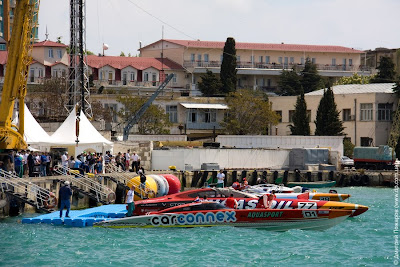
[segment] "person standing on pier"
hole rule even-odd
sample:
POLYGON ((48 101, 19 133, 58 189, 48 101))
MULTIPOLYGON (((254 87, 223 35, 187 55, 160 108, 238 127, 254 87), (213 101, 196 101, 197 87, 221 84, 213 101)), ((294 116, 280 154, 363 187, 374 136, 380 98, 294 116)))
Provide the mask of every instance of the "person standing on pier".
POLYGON ((68 186, 70 185, 69 181, 65 181, 64 184, 65 185, 61 187, 59 191, 59 198, 61 202, 60 211, 60 218, 62 217, 63 209, 66 208, 67 210, 66 215, 65 217, 69 218, 70 206, 70 198, 72 195, 72 191, 70 187, 68 186))
POLYGON ((128 192, 126 198, 126 203, 128 206, 128 212, 126 216, 127 217, 131 217, 135 208, 134 201, 134 193, 135 187, 136 186, 132 185, 130 190, 128 192))
POLYGON ((35 164, 35 158, 33 154, 33 151, 30 151, 29 156, 28 154, 27 160, 29 172, 29 177, 33 177, 34 168, 35 164))
POLYGON ((218 178, 217 185, 216 187, 218 188, 222 188, 224 187, 224 183, 225 175, 223 172, 223 170, 219 170, 221 171, 217 174, 217 180, 218 178))
POLYGON ((68 166, 68 152, 66 152, 61 156, 62 166, 62 170, 64 175, 66 175, 68 166))

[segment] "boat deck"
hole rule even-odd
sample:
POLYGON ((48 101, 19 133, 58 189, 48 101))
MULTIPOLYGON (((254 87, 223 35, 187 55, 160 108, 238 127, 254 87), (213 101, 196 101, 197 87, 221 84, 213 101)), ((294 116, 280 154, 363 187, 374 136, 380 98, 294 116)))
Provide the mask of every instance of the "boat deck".
POLYGON ((40 224, 38 223, 57 225, 64 225, 74 227, 80 227, 93 226, 94 223, 102 221, 125 217, 127 212, 126 208, 126 204, 113 204, 111 205, 105 205, 97 207, 87 209, 83 210, 71 210, 69 214, 69 218, 65 218, 66 209, 63 212, 63 216, 61 219, 59 216, 59 211, 54 212, 30 218, 23 218, 21 223, 28 224, 40 224))

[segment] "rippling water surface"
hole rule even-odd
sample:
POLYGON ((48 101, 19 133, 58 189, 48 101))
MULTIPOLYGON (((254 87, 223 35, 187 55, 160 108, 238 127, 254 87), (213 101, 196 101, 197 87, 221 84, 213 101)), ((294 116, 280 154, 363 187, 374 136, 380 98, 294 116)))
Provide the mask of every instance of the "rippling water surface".
POLYGON ((251 229, 228 227, 181 229, 115 229, 93 228, 71 228, 60 226, 20 224, 19 220, 24 216, 35 216, 31 214, 0 220, 0 266, 92 266, 127 265, 152 266, 281 266, 306 265, 355 266, 393 266, 395 248, 393 231, 394 227, 394 190, 386 188, 339 188, 338 193, 351 193, 350 202, 366 205, 370 207, 369 211, 357 217, 349 219, 333 228, 322 232, 295 230, 280 233, 257 229, 251 229))

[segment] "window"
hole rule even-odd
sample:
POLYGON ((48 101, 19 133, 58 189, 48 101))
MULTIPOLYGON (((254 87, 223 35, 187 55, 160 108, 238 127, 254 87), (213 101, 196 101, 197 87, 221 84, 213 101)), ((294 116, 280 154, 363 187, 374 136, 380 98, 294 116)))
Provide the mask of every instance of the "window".
POLYGON ((332 66, 335 66, 336 64, 336 58, 332 58, 332 66))
POLYGON ((57 52, 58 58, 62 58, 62 53, 61 49, 58 49, 57 52))
POLYGON ((351 115, 351 109, 343 109, 342 112, 342 120, 345 121, 350 121, 352 120, 351 115))
POLYGON ((349 65, 352 66, 353 64, 352 59, 349 59, 349 65))
POLYGON ((371 103, 363 103, 365 104, 360 104, 360 121, 372 121, 373 119, 373 104, 371 103))
POLYGON ((177 82, 177 75, 174 73, 173 75, 172 82, 175 83, 177 82))
POLYGON ((367 147, 372 145, 373 139, 369 137, 361 137, 360 140, 361 146, 367 147))
POLYGON ((43 74, 43 69, 39 68, 38 70, 39 74, 38 77, 40 77, 40 78, 44 77, 43 74))
POLYGON ((35 69, 34 71, 34 69, 30 69, 30 82, 34 82, 35 69))
POLYGON ((392 117, 393 103, 380 103, 382 104, 378 104, 378 121, 392 121, 392 117))
POLYGON ((263 61, 263 56, 259 56, 259 63, 261 63, 262 65, 263 61))
POLYGON ((57 70, 53 70, 52 73, 52 77, 57 78, 58 78, 58 71, 57 70))
POLYGON ((293 117, 295 110, 289 110, 289 122, 293 122, 293 117))
POLYGON ((311 61, 313 64, 316 64, 316 58, 312 58, 311 61))
POLYGON ((49 48, 48 53, 49 58, 53 58, 54 57, 53 53, 53 49, 51 48, 49 48))
POLYGON ((169 117, 169 121, 172 123, 176 123, 178 122, 177 117, 177 106, 175 105, 167 105, 166 108, 166 115, 167 113, 169 117))
POLYGON ((191 62, 194 62, 195 60, 195 54, 191 54, 191 62))
POLYGON ((294 64, 294 57, 290 57, 290 64, 294 64))
POLYGON ((144 75, 144 81, 149 81, 149 73, 145 72, 144 75))
POLYGON ((237 56, 237 62, 238 62, 242 61, 240 60, 240 56, 237 56))
POLYGON ((260 86, 264 86, 264 78, 260 78, 256 80, 257 85, 260 86))
POLYGON ((279 122, 282 122, 282 111, 280 110, 276 111, 275 111, 277 115, 278 113, 279 117, 280 115, 279 122))
POLYGON ((278 63, 281 64, 283 63, 283 58, 281 57, 278 58, 278 63))
POLYGON ((220 58, 221 64, 223 60, 223 54, 221 54, 220 58))
POLYGON ((132 72, 130 74, 130 80, 133 81, 135 80, 135 74, 136 73, 132 72))
POLYGON ((214 109, 205 109, 203 110, 204 116, 204 122, 207 123, 211 123, 216 122, 216 110, 214 109))
POLYGON ((192 122, 193 123, 197 122, 197 110, 195 109, 190 109, 188 115, 188 122, 192 122))
POLYGON ((250 61, 253 65, 254 61, 254 56, 251 56, 250 59, 250 61))
POLYGON ((204 54, 204 62, 209 62, 209 54, 204 54))
POLYGON ((197 56, 197 61, 200 62, 202 61, 202 56, 203 55, 199 54, 197 56))
POLYGON ((127 74, 128 73, 124 72, 123 71, 122 78, 123 85, 127 85, 127 74))
POLYGON ((301 59, 301 65, 304 65, 305 63, 305 61, 303 57, 301 59))
POLYGON ((0 51, 5 51, 6 49, 6 45, 4 44, 0 44, 0 51))
POLYGON ((265 63, 268 64, 270 63, 270 56, 266 56, 265 59, 265 63))

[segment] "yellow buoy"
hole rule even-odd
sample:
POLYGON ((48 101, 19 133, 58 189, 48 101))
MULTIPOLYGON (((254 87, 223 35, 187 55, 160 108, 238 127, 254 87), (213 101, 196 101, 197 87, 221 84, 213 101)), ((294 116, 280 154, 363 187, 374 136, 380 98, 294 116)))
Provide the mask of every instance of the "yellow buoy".
POLYGON ((127 184, 130 188, 133 185, 135 185, 135 193, 136 191, 134 198, 135 201, 149 198, 153 198, 156 197, 157 193, 157 184, 155 180, 151 177, 147 175, 146 176, 146 187, 143 189, 140 188, 140 176, 136 176, 130 180, 127 184))

